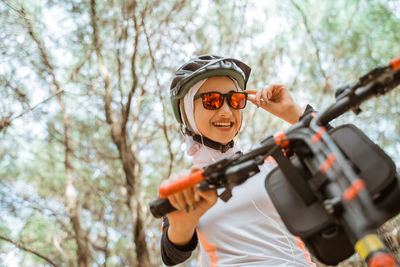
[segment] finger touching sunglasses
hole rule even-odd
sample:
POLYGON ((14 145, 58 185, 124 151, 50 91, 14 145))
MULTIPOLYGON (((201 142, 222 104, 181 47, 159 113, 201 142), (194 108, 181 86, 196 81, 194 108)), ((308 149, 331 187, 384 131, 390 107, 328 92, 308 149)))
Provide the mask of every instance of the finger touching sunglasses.
POLYGON ((269 102, 273 102, 274 103, 279 104, 285 101, 290 95, 288 91, 284 85, 271 85, 271 86, 257 90, 246 90, 246 91, 249 95, 248 100, 252 102, 252 103, 262 107, 267 106, 269 102))
POLYGON ((281 118, 286 121, 292 124, 298 121, 298 119, 303 112, 301 108, 295 103, 287 88, 283 85, 276 84, 259 90, 245 90, 248 94, 248 100, 259 107, 260 107, 274 115, 281 118))

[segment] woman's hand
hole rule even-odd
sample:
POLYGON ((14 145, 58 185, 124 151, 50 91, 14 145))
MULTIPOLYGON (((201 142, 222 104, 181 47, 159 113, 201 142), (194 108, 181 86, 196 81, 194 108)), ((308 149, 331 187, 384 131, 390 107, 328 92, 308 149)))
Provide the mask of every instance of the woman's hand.
POLYGON ((284 85, 280 85, 276 84, 259 90, 245 90, 249 94, 248 99, 254 104, 260 107, 274 115, 286 121, 291 124, 296 123, 303 112, 301 108, 295 103, 288 90, 284 85))
MULTIPOLYGON (((171 242, 177 245, 186 245, 191 239, 196 226, 197 226, 199 220, 202 215, 217 202, 217 195, 216 191, 210 191, 202 192, 194 186, 186 190, 169 196, 168 199, 173 207, 174 207, 178 210, 167 214, 170 225, 168 231, 168 237, 171 242)), ((178 173, 172 175, 166 180, 161 183, 161 186, 165 186, 186 177, 191 173, 201 170, 194 167, 190 170, 183 170, 178 173)))

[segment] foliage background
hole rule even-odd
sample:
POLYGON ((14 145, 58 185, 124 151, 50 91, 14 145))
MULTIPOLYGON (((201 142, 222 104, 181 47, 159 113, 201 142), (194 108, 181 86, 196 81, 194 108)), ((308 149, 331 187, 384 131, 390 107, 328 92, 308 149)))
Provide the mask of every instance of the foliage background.
MULTIPOLYGON (((320 110, 332 102, 335 88, 351 82, 370 69, 400 55, 400 4, 398 0, 309 1, 290 0, 248 1, 151 0, 137 1, 13 0, 3 1, 0 7, 0 266, 161 266, 159 253, 160 221, 152 218, 147 208, 148 202, 156 197, 158 184, 171 173, 189 165, 190 160, 184 155, 183 139, 173 118, 168 96, 169 83, 174 70, 194 54, 213 53, 241 58, 253 68, 248 88, 259 88, 271 83, 285 83, 296 100, 303 108, 308 103, 320 110)), ((333 123, 353 122, 391 155, 399 168, 400 150, 400 94, 399 89, 363 105, 359 116, 347 114, 333 123)), ((247 150, 264 138, 289 125, 250 106, 245 112, 245 118, 240 137, 240 145, 247 150)), ((393 251, 399 255, 399 219, 394 218, 380 230, 393 251)), ((355 256, 341 266, 362 266, 355 256)), ((198 262, 196 252, 189 263, 181 265, 196 266, 198 262)))

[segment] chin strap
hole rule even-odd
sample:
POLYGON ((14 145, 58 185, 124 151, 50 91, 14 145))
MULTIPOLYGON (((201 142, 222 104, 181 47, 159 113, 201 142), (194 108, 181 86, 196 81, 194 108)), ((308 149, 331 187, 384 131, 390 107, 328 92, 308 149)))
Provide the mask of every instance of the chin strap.
POLYGON ((233 140, 226 144, 222 144, 218 142, 212 140, 206 137, 196 134, 189 130, 190 129, 185 128, 184 133, 184 134, 192 137, 194 141, 195 141, 206 146, 220 151, 223 153, 224 153, 234 146, 234 142, 233 140))

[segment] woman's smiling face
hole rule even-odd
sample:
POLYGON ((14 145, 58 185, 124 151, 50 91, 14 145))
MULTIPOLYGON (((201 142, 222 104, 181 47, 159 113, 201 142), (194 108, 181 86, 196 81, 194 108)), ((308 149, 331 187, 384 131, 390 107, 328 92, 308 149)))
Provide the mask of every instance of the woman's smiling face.
MULTIPOLYGON (((234 109, 229 106, 225 98, 223 105, 217 110, 209 110, 204 108, 200 97, 194 101, 194 117, 197 128, 203 136, 220 143, 225 144, 232 140, 240 128, 242 117, 241 110, 234 109)), ((200 88, 196 95, 203 93, 214 91, 225 94, 234 91, 238 91, 233 80, 225 76, 215 76, 217 77, 208 78, 206 82, 200 88)))

